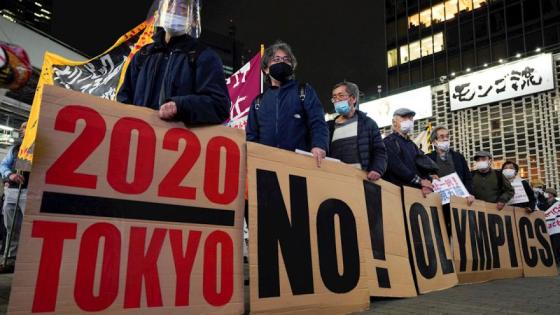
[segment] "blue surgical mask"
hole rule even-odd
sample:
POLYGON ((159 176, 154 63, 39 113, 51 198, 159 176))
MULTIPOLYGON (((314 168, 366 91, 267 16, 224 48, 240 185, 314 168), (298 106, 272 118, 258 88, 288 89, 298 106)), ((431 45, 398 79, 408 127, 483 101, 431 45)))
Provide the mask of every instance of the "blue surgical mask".
POLYGON ((334 104, 335 110, 338 114, 343 115, 347 115, 351 110, 348 100, 342 100, 344 101, 339 101, 335 103, 334 104))

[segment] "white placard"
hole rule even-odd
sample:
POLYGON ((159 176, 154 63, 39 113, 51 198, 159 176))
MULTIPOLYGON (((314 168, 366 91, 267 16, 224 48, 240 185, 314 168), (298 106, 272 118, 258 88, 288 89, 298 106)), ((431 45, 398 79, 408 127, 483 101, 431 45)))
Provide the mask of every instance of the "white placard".
POLYGON ((522 180, 520 179, 515 179, 511 184, 515 191, 515 193, 513 197, 509 200, 507 204, 510 205, 525 203, 529 201, 529 199, 523 186, 522 180))
POLYGON ((432 95, 430 86, 424 87, 378 99, 360 104, 359 109, 364 112, 377 123, 379 127, 391 126, 392 122, 393 114, 395 110, 404 107, 412 110, 416 112, 415 119, 420 119, 432 117, 432 95))
POLYGON ((554 87, 553 63, 552 54, 541 54, 535 56, 493 67, 466 75, 458 77, 449 82, 449 90, 451 110, 458 110, 526 95, 548 90, 555 88, 554 87))
POLYGON ((439 193, 443 205, 448 204, 450 201, 451 196, 466 197, 470 195, 466 188, 457 174, 455 172, 451 174, 432 181, 434 192, 439 193))
POLYGON ((557 202, 551 206, 545 213, 546 222, 549 235, 557 234, 560 233, 560 202, 557 202))

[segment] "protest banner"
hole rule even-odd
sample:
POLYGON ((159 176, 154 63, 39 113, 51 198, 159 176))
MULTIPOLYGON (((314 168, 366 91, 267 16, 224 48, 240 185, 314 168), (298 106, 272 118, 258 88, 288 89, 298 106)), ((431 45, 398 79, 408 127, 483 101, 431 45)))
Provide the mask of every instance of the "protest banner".
POLYGON ((245 144, 243 131, 220 126, 186 128, 182 123, 162 121, 155 110, 130 106, 52 86, 44 86, 34 156, 34 162, 9 308, 11 314, 46 313, 127 313, 144 314, 215 313, 240 314, 244 312, 242 254, 243 189, 245 178, 245 144))
POLYGON ((509 200, 507 204, 510 205, 525 203, 529 201, 529 199, 526 192, 521 179, 515 179, 511 184, 515 191, 514 196, 509 200))
POLYGON ((535 211, 529 214, 524 208, 510 207, 515 213, 515 217, 518 228, 520 245, 523 259, 523 275, 526 277, 555 276, 559 274, 554 260, 554 256, 550 239, 547 230, 545 218, 545 213, 541 211, 535 211))
POLYGON ((496 279, 522 277, 523 273, 517 228, 512 207, 507 207, 500 211, 496 210, 496 204, 476 200, 470 207, 464 198, 452 197, 450 205, 451 209, 452 237, 453 248, 456 270, 460 283, 474 283, 496 279))
POLYGON ((555 202, 557 203, 553 204, 550 208, 545 211, 545 218, 547 225, 547 230, 549 235, 553 235, 558 234, 560 233, 560 202, 555 202))
POLYGON ((320 312, 327 314, 357 312, 368 308, 370 291, 386 296, 412 296, 416 294, 408 257, 399 192, 399 188, 385 182, 371 183, 365 180, 365 173, 350 166, 337 162, 323 161, 319 169, 313 158, 291 152, 248 142, 249 201, 250 257, 250 300, 252 313, 279 313, 304 314, 320 312))
POLYGON ((404 201, 405 219, 408 230, 409 246, 416 276, 416 282, 418 290, 421 294, 449 288, 455 286, 458 282, 450 248, 449 239, 443 218, 443 213, 441 205, 441 201, 438 194, 433 193, 424 197, 419 189, 407 187, 403 187, 404 201))
POLYGON ((439 193, 442 205, 449 204, 451 196, 466 197, 470 195, 470 194, 464 185, 459 177, 456 172, 448 175, 432 181, 434 192, 439 193))

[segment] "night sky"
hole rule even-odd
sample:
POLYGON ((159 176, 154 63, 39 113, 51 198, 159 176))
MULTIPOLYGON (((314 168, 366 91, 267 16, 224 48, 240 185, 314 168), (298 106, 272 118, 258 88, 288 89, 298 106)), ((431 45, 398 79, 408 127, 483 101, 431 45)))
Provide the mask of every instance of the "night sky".
MULTIPOLYGON (((325 107, 332 112, 332 106, 329 101, 331 88, 334 84, 345 79, 357 83, 366 96, 377 95, 377 84, 385 84, 385 69, 386 65, 383 14, 385 1, 377 0, 348 0, 344 1, 322 0, 310 1, 300 0, 202 0, 202 17, 203 31, 207 29, 226 35, 228 34, 229 19, 233 20, 236 27, 236 38, 244 44, 245 48, 257 52, 261 43, 270 44, 279 39, 291 44, 299 64, 296 73, 298 80, 310 83, 317 91, 325 107)), ((144 20, 152 1, 132 0, 98 0, 89 2, 81 1, 54 1, 52 35, 74 47, 90 55, 96 55, 111 46, 119 36, 144 20)))

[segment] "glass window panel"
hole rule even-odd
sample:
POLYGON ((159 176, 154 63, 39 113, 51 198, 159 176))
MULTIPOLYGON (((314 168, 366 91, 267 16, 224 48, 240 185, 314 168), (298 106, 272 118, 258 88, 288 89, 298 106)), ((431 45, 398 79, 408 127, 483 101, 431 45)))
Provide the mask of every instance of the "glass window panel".
POLYGON ((401 64, 409 62, 409 58, 408 47, 407 45, 404 45, 400 47, 400 60, 401 64))
POLYGON ((436 53, 444 50, 444 40, 443 33, 440 32, 440 33, 435 34, 434 37, 433 52, 436 53))
POLYGON ((388 68, 393 67, 397 65, 397 51, 396 49, 392 49, 387 52, 388 64, 388 68))
POLYGON ((445 2, 445 12, 446 20, 449 20, 454 18, 458 11, 458 0, 450 0, 445 2))
POLYGON ((431 25, 431 9, 428 9, 421 12, 420 13, 420 22, 423 26, 428 27, 431 25))
POLYGON ((433 43, 431 35, 430 37, 423 38, 421 42, 422 56, 423 57, 433 54, 433 43))
POLYGON ((435 5, 432 8, 432 19, 434 23, 439 23, 445 21, 445 19, 444 4, 442 3, 435 5))
POLYGON ((459 11, 470 11, 473 9, 473 5, 472 0, 459 0, 459 11))
POLYGON ((416 14, 411 15, 408 20, 410 29, 411 28, 414 27, 418 27, 420 22, 419 18, 419 14, 418 13, 414 13, 416 14))
POLYGON ((421 58, 421 54, 420 41, 416 41, 411 43, 410 44, 410 61, 421 58))

